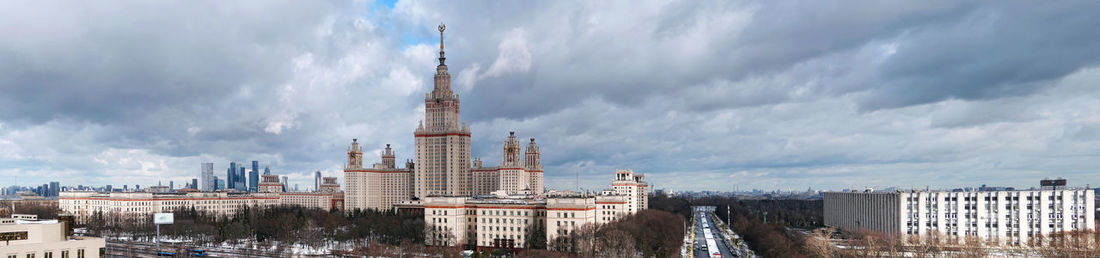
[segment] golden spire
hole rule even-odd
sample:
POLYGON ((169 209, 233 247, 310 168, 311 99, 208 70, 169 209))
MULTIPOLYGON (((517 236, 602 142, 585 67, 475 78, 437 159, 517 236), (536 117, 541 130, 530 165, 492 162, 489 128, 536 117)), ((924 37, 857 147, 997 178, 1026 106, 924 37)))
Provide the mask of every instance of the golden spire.
POLYGON ((444 65, 445 58, 444 51, 443 33, 446 28, 445 24, 441 23, 437 28, 440 33, 440 58, 439 56, 440 65, 444 65))

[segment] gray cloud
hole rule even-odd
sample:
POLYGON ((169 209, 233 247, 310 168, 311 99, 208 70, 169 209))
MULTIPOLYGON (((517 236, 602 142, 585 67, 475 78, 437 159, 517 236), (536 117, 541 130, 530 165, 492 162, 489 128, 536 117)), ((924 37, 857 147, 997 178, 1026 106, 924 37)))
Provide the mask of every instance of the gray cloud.
POLYGON ((0 175, 98 185, 121 180, 143 184, 196 177, 200 162, 213 161, 220 171, 231 161, 257 160, 305 184, 314 169, 337 175, 350 138, 359 138, 371 154, 391 142, 401 159, 412 158, 412 131, 422 115, 422 94, 429 90, 437 48, 436 23, 447 22, 447 61, 463 101, 463 117, 474 128, 474 154, 491 164, 500 160, 500 146, 509 131, 537 139, 542 146, 550 187, 597 187, 605 185, 613 168, 633 168, 649 174, 654 185, 676 189, 821 188, 928 185, 949 187, 984 183, 1028 186, 1041 177, 1061 175, 1083 184, 1100 180, 1090 169, 1100 153, 1094 128, 1100 128, 1096 36, 1082 32, 1098 25, 1093 4, 1012 2, 976 3, 951 1, 911 3, 759 2, 493 2, 399 1, 392 9, 371 2, 127 2, 80 4, 40 1, 0 8, 0 123, 0 175))

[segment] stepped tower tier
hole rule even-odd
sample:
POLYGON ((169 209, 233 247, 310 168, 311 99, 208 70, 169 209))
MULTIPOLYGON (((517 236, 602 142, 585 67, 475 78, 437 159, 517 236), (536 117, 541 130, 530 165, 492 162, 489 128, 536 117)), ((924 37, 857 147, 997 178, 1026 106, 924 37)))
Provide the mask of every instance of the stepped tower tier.
POLYGON ((434 195, 471 195, 470 148, 470 132, 468 126, 462 123, 460 117, 460 98, 451 89, 451 77, 446 66, 443 42, 443 33, 446 27, 441 24, 438 28, 440 32, 440 49, 439 64, 436 69, 433 90, 425 95, 425 118, 415 130, 415 144, 414 189, 414 197, 424 197, 434 195))

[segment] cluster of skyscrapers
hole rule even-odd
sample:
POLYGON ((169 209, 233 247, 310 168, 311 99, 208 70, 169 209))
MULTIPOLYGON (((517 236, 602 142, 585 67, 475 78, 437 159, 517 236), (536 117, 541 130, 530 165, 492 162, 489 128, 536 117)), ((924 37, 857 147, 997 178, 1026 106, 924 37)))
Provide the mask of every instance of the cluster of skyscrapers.
POLYGON ((19 194, 21 192, 30 192, 44 198, 57 197, 61 189, 60 183, 55 181, 48 184, 44 184, 32 187, 27 187, 13 186, 4 188, 0 191, 0 195, 4 196, 15 195, 19 194))
MULTIPOLYGON (((201 172, 202 184, 200 189, 197 184, 194 188, 207 192, 221 190, 234 190, 244 192, 258 192, 258 188, 260 181, 259 162, 255 160, 251 162, 251 171, 246 167, 246 163, 231 162, 227 169, 225 178, 219 178, 214 175, 214 163, 201 163, 201 172)), ((262 175, 271 175, 270 167, 265 166, 262 175)), ((287 176, 282 176, 283 191, 286 191, 286 184, 287 176)), ((319 189, 319 183, 316 187, 315 189, 319 189)))

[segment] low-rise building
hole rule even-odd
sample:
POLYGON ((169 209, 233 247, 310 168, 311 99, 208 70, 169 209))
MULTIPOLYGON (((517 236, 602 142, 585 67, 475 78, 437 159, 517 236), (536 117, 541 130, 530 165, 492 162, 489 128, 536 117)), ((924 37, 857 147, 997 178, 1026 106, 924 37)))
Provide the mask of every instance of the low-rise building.
MULTIPOLYGON (((542 234, 548 242, 562 236, 567 236, 587 226, 593 226, 615 221, 622 217, 635 213, 639 210, 647 208, 648 199, 647 194, 637 195, 638 188, 620 188, 604 191, 598 194, 586 194, 573 192, 553 191, 543 194, 536 194, 529 191, 514 193, 504 190, 500 190, 491 195, 480 195, 471 197, 457 196, 430 196, 425 198, 418 204, 406 203, 397 205, 400 207, 422 205, 426 224, 429 229, 425 238, 428 245, 463 245, 481 247, 506 248, 525 248, 535 233, 542 234)), ((617 174, 616 184, 623 184, 630 180, 635 185, 646 185, 639 174, 637 178, 631 170, 619 170, 617 174)))
POLYGON ((82 258, 104 257, 106 241, 102 238, 72 236, 66 228, 65 222, 60 222, 56 220, 37 220, 37 216, 22 216, 15 214, 10 218, 0 219, 0 257, 64 257, 82 258))

